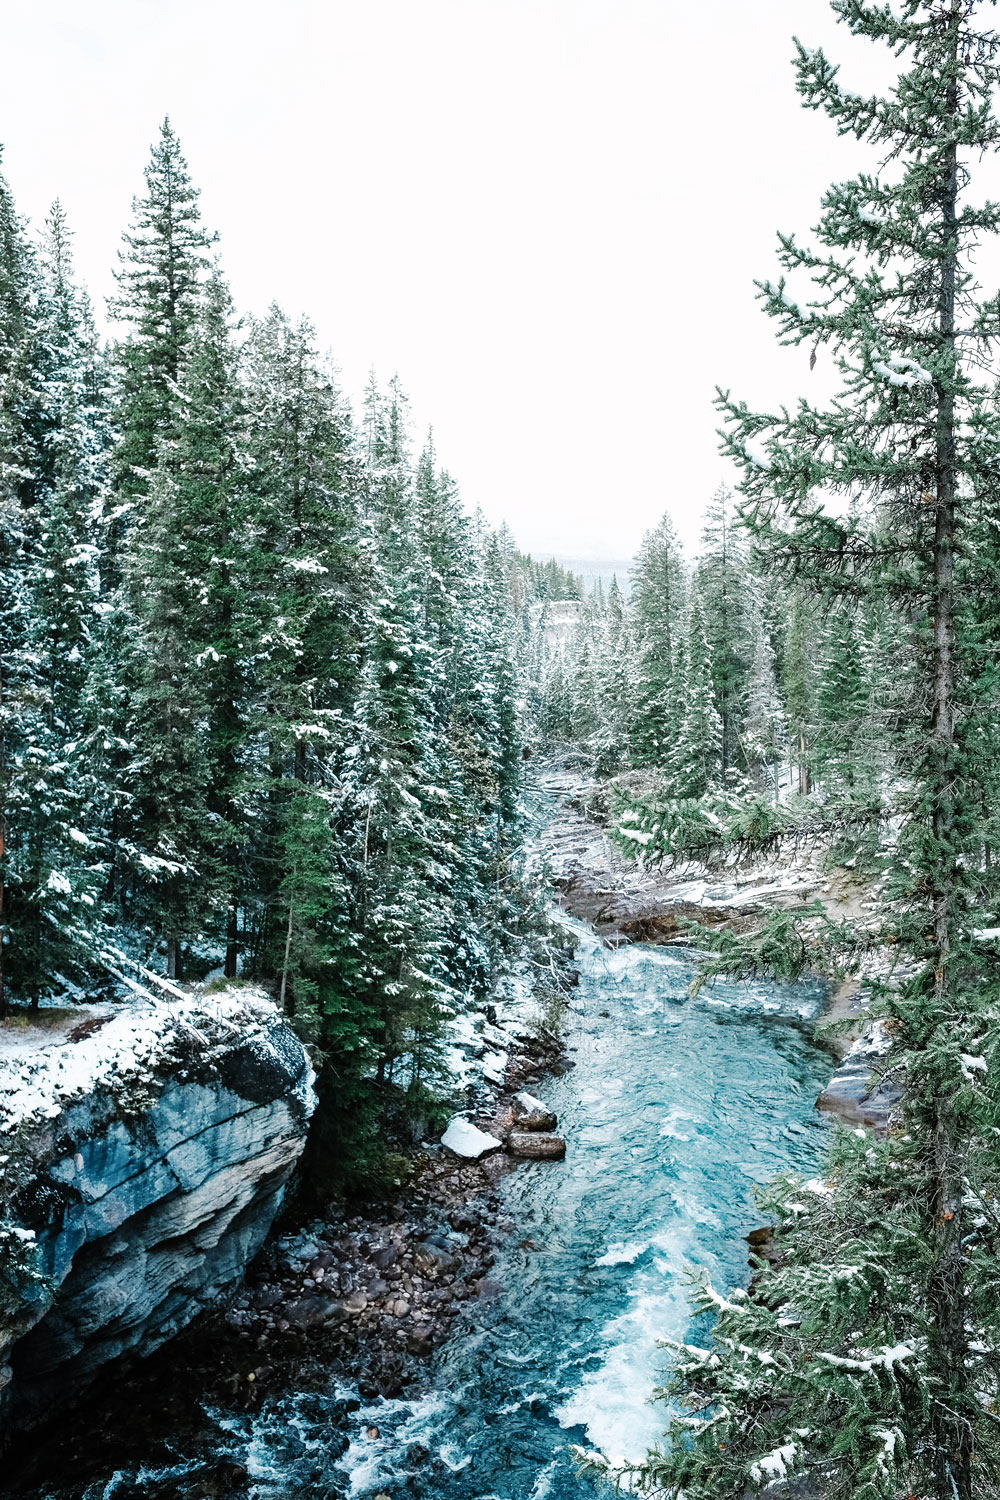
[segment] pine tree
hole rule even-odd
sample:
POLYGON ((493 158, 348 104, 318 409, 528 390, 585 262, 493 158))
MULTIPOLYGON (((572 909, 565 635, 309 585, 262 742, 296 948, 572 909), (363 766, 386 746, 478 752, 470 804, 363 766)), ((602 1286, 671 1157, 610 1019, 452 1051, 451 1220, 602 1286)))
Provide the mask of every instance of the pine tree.
POLYGON ((684 571, 674 528, 667 514, 645 537, 633 567, 632 600, 637 655, 635 701, 632 734, 632 756, 637 765, 662 765, 669 754, 678 719, 674 672, 684 614, 686 592, 684 571))
POLYGON ((34 358, 35 420, 31 554, 27 574, 30 604, 29 644, 34 689, 25 711, 24 727, 31 726, 23 764, 29 783, 20 829, 28 884, 22 887, 22 904, 32 917, 31 934, 23 930, 18 944, 20 968, 33 998, 88 962, 94 908, 105 867, 101 833, 103 791, 87 753, 85 709, 99 631, 98 570, 101 536, 99 520, 106 484, 107 431, 103 406, 105 376, 87 299, 72 282, 71 234, 58 201, 48 219, 40 258, 34 358))
POLYGON ((634 712, 634 648, 629 615, 617 578, 613 577, 608 591, 604 633, 596 668, 598 711, 598 729, 595 744, 595 763, 599 775, 613 775, 625 769, 628 759, 628 735, 634 712))
POLYGON ((249 661, 257 620, 250 588, 256 519, 246 472, 246 414, 229 290, 217 268, 210 276, 178 382, 180 420, 169 460, 177 489, 176 521, 186 570, 193 585, 184 630, 205 719, 206 824, 202 852, 192 854, 205 882, 203 893, 207 901, 209 865, 217 901, 225 910, 226 942, 224 974, 236 975, 239 944, 238 912, 245 904, 244 876, 249 850, 246 758, 252 713, 249 661))
POLYGON ((128 739, 132 754, 126 777, 131 794, 129 836, 122 848, 130 874, 129 915, 145 927, 153 944, 162 937, 169 977, 181 977, 182 943, 205 930, 204 917, 212 911, 218 894, 218 875, 208 796, 210 766, 207 738, 208 710, 204 679, 199 672, 190 627, 198 609, 199 593, 184 535, 187 493, 183 482, 165 452, 150 486, 151 516, 130 543, 127 564, 135 621, 133 684, 129 699, 128 739))
POLYGON ((361 859, 360 899, 365 948, 365 976, 379 1020, 376 1035, 379 1077, 393 1081, 398 1065, 410 1061, 408 1087, 419 1089, 432 1059, 431 1041, 439 1029, 445 986, 439 967, 442 922, 438 886, 445 867, 438 864, 438 828, 446 819, 455 791, 426 684, 433 678, 433 652, 422 607, 424 584, 406 433, 406 400, 395 380, 385 398, 372 378, 366 393, 364 426, 366 499, 374 538, 378 580, 356 716, 358 801, 364 810, 361 859))
POLYGON ((763 619, 758 610, 754 632, 755 641, 747 692, 747 704, 742 736, 744 753, 750 770, 756 776, 761 792, 773 794, 774 800, 778 800, 778 775, 780 762, 784 759, 787 746, 787 730, 784 711, 777 683, 775 654, 763 619))
POLYGON ((722 722, 716 706, 712 676, 712 658, 706 632, 703 608, 699 590, 695 589, 692 593, 685 633, 683 650, 678 665, 678 728, 666 762, 673 795, 684 798, 699 798, 718 785, 722 769, 722 722))
POLYGON ((807 796, 811 788, 812 749, 816 718, 818 635, 809 601, 801 586, 787 590, 786 626, 782 643, 780 678, 782 695, 786 708, 793 760, 798 770, 798 790, 800 795, 807 796))
POLYGON ((29 599, 26 575, 26 549, 28 544, 27 489, 31 468, 31 365, 33 353, 33 315, 34 269, 6 179, 0 176, 0 1015, 7 1013, 8 951, 16 942, 18 883, 16 856, 17 819, 22 799, 18 761, 25 743, 23 709, 30 687, 31 672, 26 657, 29 599))
POLYGON ((0 613, 0 929, 0 1011, 6 1003, 6 984, 34 1002, 84 963, 100 865, 92 811, 97 789, 81 751, 82 707, 96 621, 95 507, 100 501, 103 434, 94 408, 98 364, 87 304, 72 285, 67 226, 58 204, 51 215, 42 257, 29 254, 4 183, 0 182, 0 328, 4 343, 0 374, 0 566, 4 596, 0 613))
MULTIPOLYGON (((105 698, 104 710, 120 715, 104 723, 109 749, 105 769, 112 788, 109 839, 113 856, 107 892, 131 918, 139 915, 134 898, 146 885, 173 869, 178 881, 186 860, 172 832, 165 834, 169 855, 155 853, 161 838, 156 828, 139 826, 147 814, 156 822, 163 775, 183 795, 184 782, 204 772, 198 758, 181 757, 173 775, 163 766, 143 785, 142 767, 152 750, 149 724, 144 724, 142 745, 132 739, 125 705, 135 687, 145 701, 152 691, 151 666, 139 653, 132 622, 141 618, 140 636, 159 612, 159 647, 166 652, 168 633, 174 643, 160 663, 161 729, 172 734, 174 719, 167 684, 175 674, 191 695, 184 644, 192 603, 184 559, 171 556, 181 500, 170 477, 168 454, 182 427, 180 383, 202 307, 212 237, 202 228, 197 193, 169 120, 164 120, 145 172, 146 196, 133 200, 133 227, 124 237, 116 297, 109 306, 113 317, 130 331, 114 348, 112 483, 107 504, 101 568, 103 601, 112 614, 105 631, 107 649, 116 654, 107 671, 121 692, 105 698), (146 596, 143 568, 158 555, 164 566, 160 604, 146 596), (172 590, 173 602, 167 609, 163 602, 172 590)), ((193 736, 199 712, 193 702, 175 709, 193 736)), ((175 932, 167 937, 172 964, 177 963, 179 937, 175 932)))
POLYGON ((146 195, 133 201, 134 226, 125 236, 118 279, 119 291, 111 306, 112 315, 131 330, 117 348, 118 382, 115 414, 119 437, 115 452, 116 501, 111 520, 112 561, 116 542, 127 533, 126 520, 138 498, 147 493, 152 470, 157 466, 159 443, 173 433, 178 381, 197 324, 209 263, 208 252, 214 238, 202 226, 197 190, 191 183, 187 164, 168 118, 164 120, 145 171, 146 195))
POLYGON ((829 788, 852 787, 860 773, 858 750, 868 709, 869 694, 863 643, 857 625, 857 611, 853 603, 832 610, 827 619, 817 685, 816 726, 813 764, 820 781, 829 788))
MULTIPOLYGON (((335 793, 343 775, 359 676, 363 615, 362 591, 371 583, 360 552, 351 417, 330 370, 315 351, 313 330, 307 322, 294 324, 276 307, 252 330, 247 355, 247 503, 253 522, 249 530, 246 670, 253 678, 252 714, 258 746, 254 761, 258 835, 248 870, 258 909, 252 964, 279 973, 282 998, 296 1005, 295 973, 290 961, 300 949, 295 932, 289 946, 288 925, 296 916, 280 890, 296 819, 302 808, 301 787, 307 785, 335 793)), ((314 902, 299 898, 299 910, 311 910, 314 902)), ((331 970, 324 1002, 335 981, 331 970)))
POLYGON ((747 765, 744 725, 756 648, 759 642, 751 609, 752 594, 747 555, 746 535, 733 512, 732 494, 724 485, 715 492, 707 508, 697 569, 697 578, 711 657, 716 704, 722 727, 721 761, 723 774, 747 765))
POLYGON ((833 186, 825 196, 816 252, 782 236, 780 257, 787 272, 811 275, 817 291, 803 307, 784 280, 761 291, 787 342, 833 348, 843 386, 827 411, 806 402, 775 417, 725 399, 728 450, 744 467, 745 510, 759 550, 771 563, 846 601, 868 594, 889 601, 909 623, 913 696, 891 723, 895 822, 883 939, 907 959, 901 971, 873 988, 892 1048, 883 1063, 904 1085, 896 1122, 884 1140, 841 1134, 819 1190, 780 1185, 769 1200, 780 1219, 778 1267, 760 1270, 753 1297, 704 1297, 719 1313, 711 1349, 680 1349, 675 1389, 696 1413, 676 1418, 669 1451, 648 1461, 646 1482, 688 1500, 722 1500, 809 1474, 832 1500, 969 1499, 995 1493, 1000 1470, 995 1407, 1000 1321, 995 1290, 998 1096, 996 959, 976 934, 980 904, 997 900, 976 784, 988 735, 977 630, 984 536, 995 521, 1000 433, 985 352, 1000 330, 1000 301, 979 301, 969 265, 977 240, 1000 229, 1000 207, 965 202, 973 162, 1000 139, 989 98, 1000 80, 1000 40, 977 23, 975 0, 905 0, 895 7, 838 0, 833 9, 855 34, 888 44, 906 68, 886 97, 850 94, 823 52, 797 47, 798 88, 807 107, 824 109, 839 130, 885 149, 884 170, 833 186), (832 515, 823 502, 831 491, 853 499, 854 511, 832 515))

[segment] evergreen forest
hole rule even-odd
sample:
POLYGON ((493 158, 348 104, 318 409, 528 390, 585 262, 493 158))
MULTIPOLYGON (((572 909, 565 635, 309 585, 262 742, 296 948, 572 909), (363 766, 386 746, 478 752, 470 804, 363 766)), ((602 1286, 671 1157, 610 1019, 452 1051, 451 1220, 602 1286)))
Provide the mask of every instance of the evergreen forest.
POLYGON ((535 898, 522 874, 524 683, 539 600, 580 587, 557 563, 535 564, 463 505, 429 435, 415 448, 400 382, 369 382, 360 411, 352 411, 310 325, 273 306, 261 320, 237 315, 176 134, 163 122, 121 251, 111 341, 99 336, 86 294, 73 278, 72 231, 58 202, 37 236, 19 218, 6 183, 0 185, 0 1016, 11 1006, 143 985, 144 972, 176 981, 264 981, 325 1063, 323 1089, 338 1102, 331 1135, 351 1169, 369 1156, 382 1084, 391 1086, 417 1114, 434 1095, 443 1025, 471 990, 487 992, 505 955, 535 920, 535 898))
MULTIPOLYGON (((1000 36, 987 0, 831 0, 840 34, 879 49, 892 80, 882 92, 854 93, 824 50, 793 42, 798 101, 870 156, 870 169, 831 183, 808 230, 778 235, 778 269, 754 283, 759 307, 803 372, 796 401, 759 411, 752 391, 715 391, 722 473, 697 496, 668 495, 626 574, 588 583, 556 558, 533 557, 464 499, 394 376, 351 404, 309 321, 237 309, 177 135, 164 120, 126 230, 106 325, 74 275, 72 227, 57 201, 40 231, 26 224, 0 178, 0 1021, 77 1003, 262 989, 309 1049, 319 1098, 302 1175, 312 1204, 368 1203, 411 1173, 481 1170, 492 1230, 474 1294, 458 1268, 478 1225, 450 1200, 421 1231, 430 1307, 503 1298, 483 1272, 498 1259, 512 1308, 463 1327, 450 1363, 421 1367, 454 1425, 410 1429, 426 1408, 366 1407, 365 1442, 389 1421, 399 1455, 346 1489, 252 1489, 253 1497, 317 1493, 460 1500, 536 1497, 638 1491, 683 1500, 990 1500, 1000 1492, 1000 843, 1000 204, 989 196, 999 145, 1000 36), (489 1102, 454 1069, 456 1037, 507 1050, 494 1002, 505 976, 527 963, 560 1000, 534 1027, 551 1069, 523 1073, 503 1049, 489 1102), (860 1090, 839 1124, 814 1118, 815 1074, 852 1061, 860 1090), (482 1163, 528 1159, 508 1197, 482 1163), (525 1077, 570 1113, 578 1138, 556 1135, 555 1106, 524 1091, 525 1077), (503 1235, 522 1211, 532 1227, 503 1260, 503 1235), (696 506, 698 545, 682 545, 676 519, 696 506), (660 1441, 641 1424, 655 1376, 660 1441), (648 920, 655 898, 671 910, 668 927, 648 920), (762 900, 732 913, 755 880, 762 900)), ((343 1297, 336 1316, 365 1311, 388 1287, 378 1276, 343 1297)), ((417 1294, 409 1282, 384 1323, 394 1337, 417 1294)))

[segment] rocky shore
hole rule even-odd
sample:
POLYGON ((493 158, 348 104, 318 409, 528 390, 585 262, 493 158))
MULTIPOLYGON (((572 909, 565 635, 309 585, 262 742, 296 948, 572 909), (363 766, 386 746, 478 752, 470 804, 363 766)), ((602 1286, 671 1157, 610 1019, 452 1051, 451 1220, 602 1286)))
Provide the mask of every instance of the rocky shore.
MULTIPOLYGON (((281 1365, 280 1383, 337 1376, 357 1383, 361 1396, 398 1396, 420 1373, 420 1364, 478 1304, 494 1299, 503 1289, 491 1275, 497 1249, 517 1228, 503 1212, 496 1185, 524 1159, 565 1155, 565 1142, 545 1130, 519 1128, 526 1123, 522 1085, 567 1066, 558 1037, 535 1036, 511 1058, 502 1086, 488 1091, 473 1116, 477 1129, 497 1142, 497 1148, 470 1161, 441 1145, 416 1151, 410 1159, 411 1179, 385 1205, 366 1205, 364 1212, 325 1215, 274 1241, 259 1258, 223 1319, 234 1360, 252 1374, 250 1398, 258 1402, 281 1365), (530 1150, 530 1141, 541 1143, 543 1150, 530 1150)), ((541 1124, 555 1126, 555 1116, 544 1115, 541 1124)))
MULTIPOLYGON (((385 1200, 306 1216, 292 1204, 280 1229, 254 1261, 237 1293, 149 1358, 124 1367, 102 1393, 85 1395, 50 1428, 43 1428, 9 1456, 7 1482, 12 1496, 35 1489, 40 1474, 73 1474, 83 1490, 88 1475, 127 1460, 149 1471, 168 1464, 180 1433, 206 1457, 162 1490, 163 1500, 197 1500, 241 1492, 249 1478, 239 1465, 219 1459, 209 1411, 252 1412, 286 1392, 356 1390, 359 1399, 396 1397, 418 1385, 437 1346, 475 1325, 478 1310, 505 1290, 491 1273, 499 1248, 518 1231, 503 1209, 497 1185, 524 1157, 506 1143, 526 1122, 518 1095, 548 1074, 570 1068, 558 1032, 538 1024, 513 1043, 501 1081, 485 1081, 468 1113, 475 1127, 498 1140, 498 1147, 476 1160, 463 1159, 437 1142, 413 1149, 398 1188, 385 1200)), ((359 1401, 346 1397, 345 1419, 359 1401)), ((144 1497, 161 1493, 146 1485, 144 1497)))

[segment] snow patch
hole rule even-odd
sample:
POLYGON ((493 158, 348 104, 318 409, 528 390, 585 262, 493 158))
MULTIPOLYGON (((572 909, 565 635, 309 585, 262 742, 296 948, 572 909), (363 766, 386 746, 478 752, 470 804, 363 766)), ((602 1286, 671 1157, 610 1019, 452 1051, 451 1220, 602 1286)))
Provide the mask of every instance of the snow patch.
POLYGON ((751 1466, 751 1476, 756 1483, 775 1483, 788 1477, 799 1450, 799 1444, 790 1442, 771 1451, 751 1466))
MULTIPOLYGON (((193 1034, 202 1042, 207 1041, 198 1027, 223 1027, 229 1037, 237 1031, 246 1039, 261 1034, 278 1013, 273 1003, 264 993, 240 989, 161 1001, 147 994, 118 1008, 98 1030, 74 1043, 61 1036, 51 1044, 36 1044, 30 1052, 5 1056, 0 1063, 0 1123, 6 1130, 31 1119, 56 1118, 68 1102, 98 1089, 117 1090, 123 1083, 152 1077, 158 1062, 168 1056, 180 1033, 193 1034)), ((107 1015, 92 1008, 83 1015, 107 1015)))
POLYGON ((899 387, 912 387, 930 384, 933 378, 930 373, 916 362, 910 359, 895 357, 884 363, 873 359, 872 367, 875 372, 888 380, 890 384, 899 387))

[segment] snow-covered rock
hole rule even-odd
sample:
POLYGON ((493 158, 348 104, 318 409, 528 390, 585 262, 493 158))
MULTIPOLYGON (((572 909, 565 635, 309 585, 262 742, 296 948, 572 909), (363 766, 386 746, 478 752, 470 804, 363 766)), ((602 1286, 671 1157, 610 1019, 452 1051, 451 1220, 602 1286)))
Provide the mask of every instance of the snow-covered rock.
POLYGON ((491 1152, 501 1150, 502 1142, 491 1134, 485 1132, 462 1116, 454 1116, 441 1139, 442 1144, 457 1155, 469 1159, 477 1159, 491 1152))
POLYGON ((29 1055, 22 1047, 0 1061, 0 1112, 7 1154, 0 1166, 0 1226, 19 1253, 0 1257, 0 1274, 14 1280, 14 1293, 0 1301, 0 1416, 4 1427, 21 1425, 84 1385, 100 1368, 124 1352, 146 1355, 172 1336, 240 1277, 271 1226, 304 1140, 315 1101, 312 1070, 305 1050, 266 996, 241 988, 222 993, 120 1007, 95 1031, 73 1042, 71 1033, 29 1055))
POLYGON ((522 1091, 515 1095, 512 1104, 512 1115, 514 1123, 519 1130, 550 1132, 555 1129, 557 1122, 557 1115, 528 1092, 522 1091))
POLYGON ((898 1078, 879 1079, 877 1075, 879 1062, 888 1050, 890 1040, 880 1021, 867 1025, 848 1050, 826 1088, 818 1097, 816 1107, 820 1112, 834 1114, 846 1122, 885 1131, 901 1092, 898 1078))

